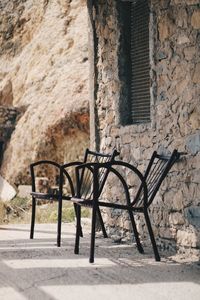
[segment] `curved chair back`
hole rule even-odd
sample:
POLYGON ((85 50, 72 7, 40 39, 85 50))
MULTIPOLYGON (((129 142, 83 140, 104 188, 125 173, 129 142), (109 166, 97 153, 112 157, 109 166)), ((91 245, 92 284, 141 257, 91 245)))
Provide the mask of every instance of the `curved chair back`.
POLYGON ((146 182, 147 186, 148 192, 147 202, 144 202, 143 199, 142 187, 139 188, 138 193, 136 198, 132 203, 133 206, 140 206, 146 205, 148 208, 154 199, 163 181, 166 177, 171 168, 175 162, 179 159, 180 155, 180 153, 176 150, 174 150, 170 156, 160 155, 155 151, 153 153, 146 170, 144 174, 144 178, 146 182))

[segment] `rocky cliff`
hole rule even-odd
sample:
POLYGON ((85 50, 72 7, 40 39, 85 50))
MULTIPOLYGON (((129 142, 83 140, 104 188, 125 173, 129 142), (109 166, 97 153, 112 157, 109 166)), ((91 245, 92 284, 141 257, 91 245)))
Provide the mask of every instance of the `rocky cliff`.
POLYGON ((88 75, 87 20, 87 12, 85 0, 0 0, 0 106, 13 106, 20 109, 22 113, 12 134, 3 156, 1 171, 2 175, 11 183, 20 184, 25 184, 29 183, 28 169, 29 163, 39 159, 51 159, 61 162, 78 158, 83 152, 89 141, 88 75))

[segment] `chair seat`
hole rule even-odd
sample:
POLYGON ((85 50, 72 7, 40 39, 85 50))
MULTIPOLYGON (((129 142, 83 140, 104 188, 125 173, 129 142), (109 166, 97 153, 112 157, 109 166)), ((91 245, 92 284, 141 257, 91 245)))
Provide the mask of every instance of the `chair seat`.
POLYGON ((93 201, 91 200, 84 199, 75 197, 71 197, 70 201, 72 201, 72 202, 80 205, 92 207, 93 203, 93 201))
MULTIPOLYGON (((30 194, 34 197, 38 199, 51 200, 58 201, 59 197, 59 194, 44 193, 38 192, 31 192, 30 194)), ((62 195, 62 200, 71 200, 71 196, 65 196, 67 195, 63 196, 62 195)))
POLYGON ((58 195, 49 193, 33 192, 29 193, 34 197, 38 199, 51 200, 58 200, 58 195))
MULTIPOLYGON (((130 209, 135 212, 143 212, 144 208, 142 207, 136 207, 125 205, 118 203, 120 204, 115 203, 102 201, 103 200, 98 200, 98 205, 99 207, 103 206, 104 207, 108 207, 118 209, 130 209)), ((91 207, 93 206, 93 200, 88 200, 83 198, 73 197, 69 200, 76 204, 84 206, 91 207)))

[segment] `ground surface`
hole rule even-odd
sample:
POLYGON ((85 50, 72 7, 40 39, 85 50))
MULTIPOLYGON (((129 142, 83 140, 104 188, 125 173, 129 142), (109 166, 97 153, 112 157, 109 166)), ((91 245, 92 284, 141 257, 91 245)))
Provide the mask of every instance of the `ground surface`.
POLYGON ((56 240, 56 224, 41 224, 36 226, 35 239, 30 241, 29 236, 29 225, 22 225, 8 225, 0 227, 0 300, 14 300, 35 299, 50 300, 101 299, 105 300, 110 299, 120 300, 133 299, 158 300, 156 299, 168 300, 172 299, 179 300, 189 299, 194 300, 200 299, 200 266, 199 262, 185 261, 182 264, 169 257, 164 259, 159 263, 154 261, 151 248, 146 249, 146 255, 139 255, 134 245, 119 245, 115 244, 109 239, 97 238, 96 249, 96 258, 94 264, 89 264, 88 260, 89 250, 89 236, 87 228, 85 228, 85 236, 81 241, 80 255, 73 255, 74 235, 75 228, 73 224, 63 224, 63 243, 61 248, 57 248, 55 244, 56 240))

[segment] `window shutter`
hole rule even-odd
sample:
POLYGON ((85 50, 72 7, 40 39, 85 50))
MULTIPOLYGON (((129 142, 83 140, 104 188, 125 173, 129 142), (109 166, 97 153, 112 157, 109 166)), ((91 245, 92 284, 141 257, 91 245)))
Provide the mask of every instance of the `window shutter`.
POLYGON ((148 5, 147 0, 141 0, 139 1, 133 1, 131 4, 131 71, 132 75, 131 80, 131 114, 133 123, 144 123, 150 121, 150 79, 149 46, 149 9, 148 5))

